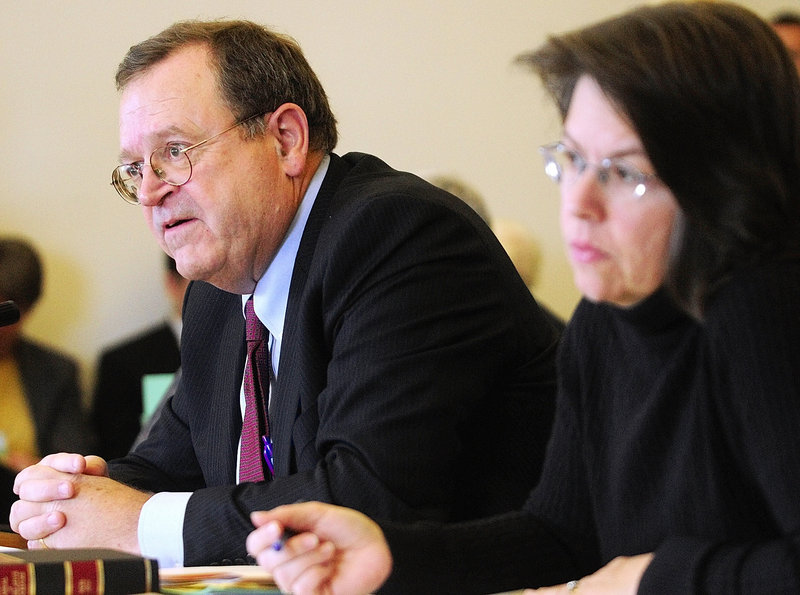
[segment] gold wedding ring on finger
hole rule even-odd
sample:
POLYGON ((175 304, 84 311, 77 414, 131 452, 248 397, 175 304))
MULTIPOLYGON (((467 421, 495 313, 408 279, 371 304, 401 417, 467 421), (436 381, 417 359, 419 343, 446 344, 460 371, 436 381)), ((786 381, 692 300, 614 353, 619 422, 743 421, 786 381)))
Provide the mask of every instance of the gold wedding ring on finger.
POLYGON ((579 584, 579 580, 572 580, 566 583, 566 588, 568 592, 576 592, 578 588, 579 584))
POLYGON ((50 549, 48 545, 46 543, 44 538, 40 538, 37 540, 42 549, 50 549))

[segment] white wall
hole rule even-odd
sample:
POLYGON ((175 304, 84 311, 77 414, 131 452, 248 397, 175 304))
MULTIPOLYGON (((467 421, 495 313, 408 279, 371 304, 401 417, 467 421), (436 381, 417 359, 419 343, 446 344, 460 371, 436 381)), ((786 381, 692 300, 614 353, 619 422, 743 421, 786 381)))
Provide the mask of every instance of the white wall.
MULTIPOLYGON (((45 293, 29 322, 28 334, 65 349, 84 364, 84 384, 91 384, 95 359, 100 348, 162 318, 167 307, 160 283, 161 253, 145 226, 138 208, 124 203, 108 184, 117 156, 117 96, 113 83, 114 70, 128 47, 179 19, 229 17, 253 19, 296 37, 325 86, 340 123, 339 153, 356 150, 374 153, 396 167, 418 172, 438 171, 459 175, 483 193, 494 216, 514 218, 528 226, 540 239, 544 256, 538 296, 556 311, 567 317, 577 300, 557 229, 557 192, 541 172, 537 146, 559 135, 558 119, 533 76, 510 63, 517 54, 538 45, 547 33, 575 28, 640 3, 629 0, 436 0, 337 0, 242 0, 100 1, 0 0, 0 82, 0 234, 21 234, 33 240, 42 252, 47 274, 45 293)), ((751 0, 745 4, 766 17, 786 5, 777 0, 751 0)))

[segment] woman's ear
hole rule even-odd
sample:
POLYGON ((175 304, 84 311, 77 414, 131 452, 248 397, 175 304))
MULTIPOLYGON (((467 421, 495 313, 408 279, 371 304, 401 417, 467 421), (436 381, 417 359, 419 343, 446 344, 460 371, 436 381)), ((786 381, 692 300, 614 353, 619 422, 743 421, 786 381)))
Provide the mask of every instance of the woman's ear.
POLYGON ((267 127, 277 142, 276 148, 285 173, 290 177, 301 175, 304 169, 309 147, 309 128, 307 118, 303 110, 294 103, 285 103, 278 107, 268 118, 267 127))

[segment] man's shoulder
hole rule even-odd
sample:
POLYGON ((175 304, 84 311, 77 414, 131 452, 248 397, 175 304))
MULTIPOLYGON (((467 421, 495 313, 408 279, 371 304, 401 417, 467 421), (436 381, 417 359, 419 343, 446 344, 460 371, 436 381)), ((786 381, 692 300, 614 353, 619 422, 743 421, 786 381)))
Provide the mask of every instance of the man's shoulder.
POLYGON ((383 160, 373 155, 362 152, 349 152, 340 157, 336 155, 331 156, 333 162, 340 160, 349 168, 363 171, 374 170, 392 170, 392 168, 383 160))
POLYGON ((402 210, 410 209, 414 212, 419 206, 436 204, 450 210, 461 211, 464 205, 460 200, 413 173, 396 169, 377 157, 366 153, 352 152, 339 157, 333 155, 329 175, 332 179, 331 211, 355 210, 378 208, 394 209, 399 205, 402 210))
MULTIPOLYGON (((344 169, 343 184, 347 186, 358 185, 377 187, 391 187, 397 185, 404 187, 418 185, 428 191, 436 188, 418 176, 409 172, 396 169, 381 159, 373 155, 359 152, 350 152, 339 158, 344 169)), ((333 164, 337 163, 335 156, 332 156, 333 164)))

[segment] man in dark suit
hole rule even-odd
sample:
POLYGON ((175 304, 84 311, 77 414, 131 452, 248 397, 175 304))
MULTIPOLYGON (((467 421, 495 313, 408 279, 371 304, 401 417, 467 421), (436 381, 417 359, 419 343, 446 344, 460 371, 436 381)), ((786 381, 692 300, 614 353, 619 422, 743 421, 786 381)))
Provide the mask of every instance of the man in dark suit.
POLYGON ((179 343, 181 328, 181 311, 184 294, 189 281, 178 273, 174 259, 164 254, 164 289, 170 305, 169 317, 158 324, 105 350, 100 356, 92 404, 91 419, 98 441, 96 454, 106 459, 118 458, 128 453, 141 429, 143 406, 143 379, 149 374, 174 374, 180 365, 179 343))
POLYGON ((365 154, 335 155, 336 126, 323 89, 294 41, 247 22, 180 23, 131 49, 116 75, 121 94, 121 164, 112 179, 124 199, 139 204, 160 245, 176 259, 180 273, 192 280, 184 304, 181 381, 144 442, 109 467, 100 459, 61 454, 19 474, 21 500, 12 511, 12 526, 37 547, 110 546, 158 557, 164 564, 198 565, 244 559, 250 511, 304 499, 317 499, 355 507, 379 518, 406 519, 471 519, 517 506, 537 480, 552 418, 555 380, 554 357, 558 335, 537 305, 489 228, 470 208, 450 194, 365 154), (240 443, 244 415, 245 318, 251 294, 258 319, 267 328, 272 370, 256 370, 271 381, 264 458, 257 455, 265 480, 240 482, 238 459, 251 460, 240 443))

